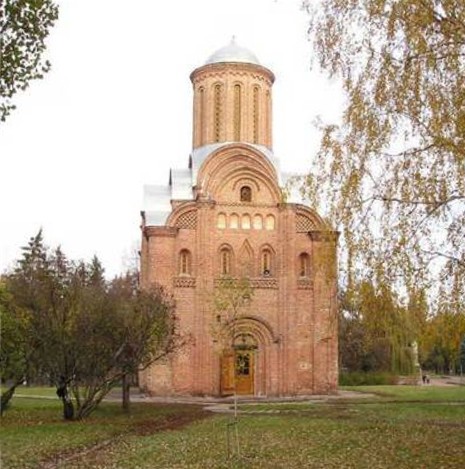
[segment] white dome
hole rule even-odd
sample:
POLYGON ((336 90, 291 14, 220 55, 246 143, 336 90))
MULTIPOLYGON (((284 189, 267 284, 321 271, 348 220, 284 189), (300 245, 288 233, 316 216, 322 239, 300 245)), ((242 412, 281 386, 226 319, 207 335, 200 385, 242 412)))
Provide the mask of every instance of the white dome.
POLYGON ((206 62, 206 64, 218 63, 223 62, 234 62, 249 63, 253 64, 260 65, 260 63, 258 59, 254 53, 247 49, 238 45, 235 41, 235 38, 233 37, 230 44, 219 49, 210 56, 206 62))

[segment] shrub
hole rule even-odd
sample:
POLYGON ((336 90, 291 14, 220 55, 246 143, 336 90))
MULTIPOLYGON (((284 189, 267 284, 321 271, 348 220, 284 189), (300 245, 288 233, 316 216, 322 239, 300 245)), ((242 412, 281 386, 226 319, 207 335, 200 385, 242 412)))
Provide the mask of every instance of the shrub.
POLYGON ((386 372, 344 372, 339 375, 339 385, 344 386, 351 386, 374 385, 389 385, 398 384, 398 376, 394 374, 386 372))

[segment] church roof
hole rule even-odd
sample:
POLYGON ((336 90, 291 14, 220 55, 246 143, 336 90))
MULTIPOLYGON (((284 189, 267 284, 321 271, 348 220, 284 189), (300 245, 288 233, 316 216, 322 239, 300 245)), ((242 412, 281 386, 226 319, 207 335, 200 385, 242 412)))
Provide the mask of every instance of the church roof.
MULTIPOLYGON (((223 146, 229 145, 233 142, 223 142, 219 143, 206 145, 193 150, 190 156, 190 163, 188 169, 170 169, 169 185, 148 185, 144 186, 144 198, 143 203, 146 226, 161 226, 165 225, 166 221, 172 210, 171 200, 194 200, 194 193, 193 189, 196 183, 199 169, 208 156, 218 149, 223 146)), ((274 155, 272 151, 264 146, 249 143, 250 146, 260 151, 273 165, 276 170, 279 186, 284 188, 287 182, 291 180, 297 174, 280 172, 279 159, 274 155)), ((297 187, 292 187, 287 200, 288 203, 303 203, 304 200, 297 187)))
MULTIPOLYGON (((190 156, 190 160, 189 165, 192 170, 193 181, 196 181, 198 172, 201 166, 208 156, 221 147, 230 145, 238 142, 222 142, 216 143, 208 144, 193 150, 190 156)), ((262 145, 241 142, 258 150, 267 157, 268 160, 272 163, 276 170, 278 177, 278 183, 281 184, 280 174, 279 160, 270 149, 262 145)))
POLYGON ((167 218, 171 212, 171 186, 151 185, 144 185, 144 191, 143 210, 145 214, 145 224, 148 226, 163 226, 165 223, 167 218))
POLYGON ((229 62, 252 63, 250 64, 261 65, 258 59, 254 53, 248 49, 237 44, 234 37, 228 45, 221 48, 216 51, 210 56, 206 62, 206 64, 229 62))

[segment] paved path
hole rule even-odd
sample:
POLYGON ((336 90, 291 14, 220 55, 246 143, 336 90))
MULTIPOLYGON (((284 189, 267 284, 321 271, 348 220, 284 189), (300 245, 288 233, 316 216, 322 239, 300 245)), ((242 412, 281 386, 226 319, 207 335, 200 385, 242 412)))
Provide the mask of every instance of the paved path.
MULTIPOLYGON (((336 401, 338 400, 372 398, 376 396, 373 394, 344 390, 340 390, 336 393, 331 395, 313 395, 292 397, 274 398, 243 396, 238 396, 238 404, 283 403, 301 402, 304 403, 318 403, 336 401)), ((184 397, 180 396, 172 397, 152 397, 139 392, 136 388, 131 391, 131 402, 148 402, 164 404, 193 404, 205 406, 209 410, 216 411, 216 409, 223 411, 226 409, 232 408, 234 401, 233 397, 216 398, 214 397, 184 397)), ((435 386, 448 387, 465 385, 465 377, 453 376, 446 376, 442 377, 432 377, 429 384, 420 384, 420 386, 435 386)), ((24 397, 50 399, 58 399, 54 396, 32 395, 21 394, 19 388, 14 397, 24 397)), ((112 401, 121 401, 121 392, 113 389, 105 400, 112 401)))

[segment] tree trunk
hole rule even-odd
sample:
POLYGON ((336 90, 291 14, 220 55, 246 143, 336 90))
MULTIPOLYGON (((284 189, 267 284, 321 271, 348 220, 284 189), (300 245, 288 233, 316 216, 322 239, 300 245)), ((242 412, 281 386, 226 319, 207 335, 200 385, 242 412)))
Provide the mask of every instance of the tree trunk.
POLYGON ((65 420, 73 420, 74 416, 74 406, 68 392, 68 383, 65 378, 61 377, 57 387, 56 395, 62 400, 63 406, 63 416, 65 420))
POLYGON ((125 412, 129 412, 130 410, 130 396, 131 376, 128 374, 124 374, 122 378, 122 407, 125 412))
POLYGON ((62 398, 63 406, 63 415, 65 420, 73 420, 74 418, 74 406, 70 398, 66 399, 62 398))
POLYGON ((14 393, 16 388, 19 384, 21 384, 22 380, 20 381, 15 381, 13 385, 4 392, 1 395, 0 413, 2 416, 4 412, 5 412, 14 393))

